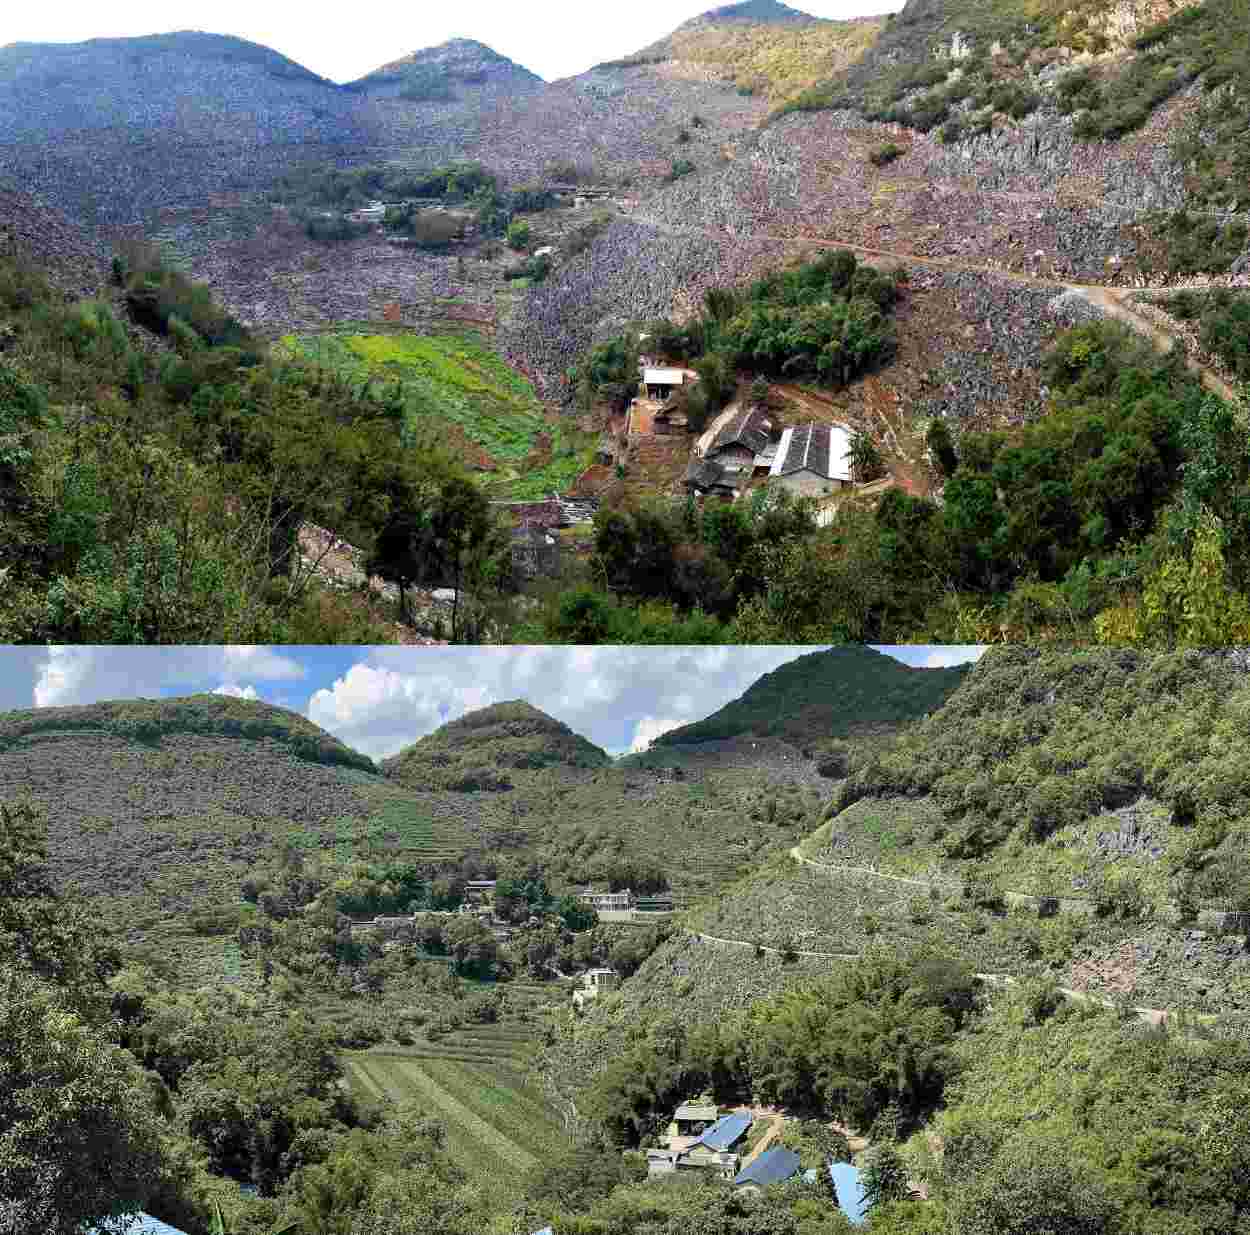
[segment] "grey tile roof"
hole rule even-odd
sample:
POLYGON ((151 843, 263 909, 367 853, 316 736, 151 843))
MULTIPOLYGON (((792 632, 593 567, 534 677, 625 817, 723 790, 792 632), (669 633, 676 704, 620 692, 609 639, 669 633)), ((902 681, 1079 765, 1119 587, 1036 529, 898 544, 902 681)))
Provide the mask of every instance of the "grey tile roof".
POLYGON ((811 423, 792 428, 783 444, 786 454, 774 461, 772 474, 783 476, 807 469, 824 478, 840 477, 849 478, 849 470, 844 458, 847 439, 846 430, 836 425, 811 423))
POLYGON ((753 1183, 763 1186, 784 1181, 797 1173, 799 1169, 800 1159, 798 1154, 788 1149, 778 1146, 765 1151, 735 1177, 733 1184, 753 1183))
POLYGON ((725 468, 713 460, 692 458, 685 474, 685 482, 692 487, 704 491, 720 487, 732 489, 734 483, 728 478, 725 468))
POLYGON ((720 449, 736 444, 742 445, 758 455, 767 447, 774 422, 767 414, 757 409, 739 414, 728 421, 717 433, 708 450, 709 455, 720 449))

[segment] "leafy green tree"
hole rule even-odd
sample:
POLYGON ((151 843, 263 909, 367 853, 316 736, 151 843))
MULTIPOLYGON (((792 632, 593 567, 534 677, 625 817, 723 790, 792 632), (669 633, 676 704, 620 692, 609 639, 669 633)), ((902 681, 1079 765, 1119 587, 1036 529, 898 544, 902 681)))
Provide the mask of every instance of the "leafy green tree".
POLYGON ((885 1143, 872 1149, 866 1157, 862 1174, 865 1205, 870 1211, 883 1204, 907 1198, 911 1191, 906 1166, 900 1154, 891 1144, 885 1143))
POLYGON ((507 227, 505 238, 507 245, 514 250, 519 251, 527 249, 530 243, 531 230, 529 223, 523 220, 514 220, 507 227))
POLYGON ((953 1205, 955 1228, 970 1235, 1029 1235, 1041 1231, 1061 1235, 1108 1235, 1119 1230, 1118 1209, 1107 1187, 1071 1151, 1071 1145, 1055 1142, 1017 1142, 1008 1148, 992 1168, 968 1183, 953 1205))
POLYGON ((856 432, 849 441, 848 455, 852 472, 856 479, 862 483, 878 478, 884 471, 884 464, 880 452, 871 437, 863 432, 856 432))
POLYGON ((146 1203, 163 1166, 160 1123, 147 1086, 131 1058, 61 998, 56 987, 19 970, 0 965, 0 1090, 0 1224, 16 1231, 40 1231, 55 1235, 80 1235, 83 1226, 137 1211, 146 1203))
POLYGON ((931 420, 926 433, 926 445, 937 467, 944 476, 950 476, 954 474, 959 462, 949 428, 944 419, 936 416, 931 420))

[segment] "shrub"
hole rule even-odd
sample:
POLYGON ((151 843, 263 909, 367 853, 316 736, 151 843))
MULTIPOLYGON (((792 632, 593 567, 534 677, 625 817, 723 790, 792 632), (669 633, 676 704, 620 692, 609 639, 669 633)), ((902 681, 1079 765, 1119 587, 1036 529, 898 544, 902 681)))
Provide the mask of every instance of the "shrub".
POLYGON ((508 246, 516 251, 522 251, 529 246, 531 235, 530 225, 522 220, 515 220, 506 227, 505 240, 508 246))
POLYGON ((686 159, 679 158, 673 160, 671 166, 671 170, 665 178, 666 181, 671 182, 693 173, 696 169, 694 164, 686 159))
POLYGON ((888 165, 901 156, 904 152, 903 148, 892 142, 888 142, 874 149, 869 155, 869 161, 876 166, 881 167, 888 165))

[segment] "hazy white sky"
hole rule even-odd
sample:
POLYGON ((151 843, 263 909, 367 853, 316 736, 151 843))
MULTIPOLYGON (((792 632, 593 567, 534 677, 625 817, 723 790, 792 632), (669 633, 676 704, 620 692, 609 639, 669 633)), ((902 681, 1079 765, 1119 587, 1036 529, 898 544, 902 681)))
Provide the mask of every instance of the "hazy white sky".
MULTIPOLYGON (((232 35, 270 46, 316 73, 338 82, 351 81, 398 56, 457 37, 475 38, 548 80, 575 75, 602 61, 627 55, 662 37, 684 21, 718 5, 718 0, 636 0, 622 5, 595 0, 458 0, 452 3, 382 4, 355 10, 336 5, 278 0, 215 0, 116 0, 112 5, 69 0, 47 7, 0 0, 0 46, 13 42, 75 42, 96 37, 120 37, 192 29, 232 35)), ((818 17, 845 18, 898 10, 902 0, 807 0, 790 5, 818 17)))

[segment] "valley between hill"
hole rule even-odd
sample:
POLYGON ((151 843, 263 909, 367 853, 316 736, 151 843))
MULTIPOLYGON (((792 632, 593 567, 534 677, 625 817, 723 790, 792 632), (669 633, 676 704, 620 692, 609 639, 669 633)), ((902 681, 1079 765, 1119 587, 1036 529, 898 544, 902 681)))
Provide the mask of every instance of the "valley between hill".
POLYGON ((187 33, 59 47, 20 44, 0 54, 0 166, 40 199, 9 191, 0 205, 10 258, 0 310, 14 497, 0 566, 19 583, 2 607, 7 638, 119 639, 790 642, 1010 639, 1207 646, 1250 639, 1250 533, 1238 494, 1250 473, 1241 396, 1249 348, 1242 0, 1037 9, 912 0, 897 16, 832 23, 772 4, 712 10, 641 51, 551 84, 473 39, 408 53, 351 84, 328 83, 271 50, 224 36, 187 33), (144 549, 143 585, 118 586, 124 528, 151 521, 114 443, 151 437, 170 461, 152 508, 171 512, 144 549), (97 426, 90 467, 69 474, 66 445, 83 415, 97 426), (170 541, 195 599, 176 601, 155 542, 170 541), (116 252, 110 273, 78 304, 88 272, 116 252), (683 377, 640 389, 646 369, 683 377), (203 101, 194 118, 170 104, 183 96, 203 101), (785 430, 810 449, 782 458, 785 430), (107 109, 82 101, 113 82, 107 109), (68 493, 82 513, 58 523, 68 493), (1204 569, 1223 586, 1200 595, 1204 569))
MULTIPOLYGON (((337 1204, 344 1215, 393 1210, 387 1235, 411 1235, 437 1211, 453 1235, 548 1222, 625 1235, 640 1205, 673 1231, 693 1205, 716 1235, 735 1231, 722 1181, 638 1182, 676 1106, 698 1098, 753 1113, 752 1147, 771 1135, 804 1160, 853 1161, 867 1179, 893 1179, 867 1219, 867 1231, 960 1233, 1013 1180, 1028 1221, 1081 1199, 1109 1235, 1166 1231, 1186 1217, 1202 1235, 1235 1229, 1243 1205, 1235 1171, 1201 1135, 1182 1167, 1187 1199, 1143 1191, 1156 1137, 1185 1136, 1189 1120, 1224 1119, 1238 1144, 1250 981, 1246 942, 1244 655, 996 648, 967 671, 908 669, 864 647, 799 656, 707 719, 612 767, 597 746, 521 700, 466 714, 378 768, 292 712, 219 696, 11 713, 0 719, 2 933, 13 984, 100 1021, 101 1044, 159 1079, 168 1111, 141 1203, 194 1235, 207 1235, 214 1198, 240 1230, 269 1231, 340 1177, 359 1181, 337 1204), (584 883, 642 893, 649 910, 598 915, 579 894, 584 883), (1148 1114, 1129 1161, 1122 1159, 1124 1103, 1148 1114), (612 970, 614 982, 577 1006, 571 997, 588 971, 612 970), (441 1176, 438 1204, 416 1181, 432 1170, 441 1176), (974 1161, 961 1146, 972 1128, 987 1141, 974 1161)), ((829 1201, 797 1184, 735 1203, 773 1230, 843 1235, 849 1222, 829 1201)))

